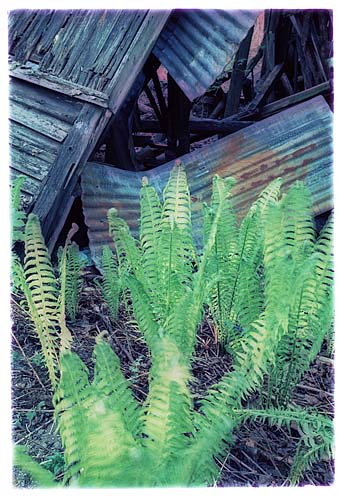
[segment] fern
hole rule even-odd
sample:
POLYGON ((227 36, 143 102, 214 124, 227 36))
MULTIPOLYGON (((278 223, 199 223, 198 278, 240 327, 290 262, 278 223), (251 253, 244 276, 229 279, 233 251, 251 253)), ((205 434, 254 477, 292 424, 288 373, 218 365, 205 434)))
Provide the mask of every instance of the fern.
POLYGON ((277 404, 276 392, 283 374, 288 374, 287 386, 291 388, 318 350, 320 340, 331 318, 332 263, 331 258, 331 220, 316 241, 309 222, 296 210, 289 221, 286 215, 291 203, 303 210, 309 205, 300 186, 296 186, 291 195, 279 198, 280 180, 273 182, 261 195, 237 229, 230 203, 231 180, 214 179, 211 205, 205 208, 204 246, 200 257, 196 257, 191 235, 190 199, 184 168, 179 164, 173 169, 161 203, 156 192, 144 179, 141 195, 142 210, 139 241, 132 237, 127 225, 113 209, 109 213, 109 229, 114 241, 121 285, 130 292, 133 312, 150 353, 149 393, 142 406, 136 401, 122 372, 118 358, 100 334, 94 350, 94 378, 90 382, 86 366, 74 352, 62 346, 60 359, 61 375, 54 397, 55 415, 65 452, 66 471, 63 484, 85 486, 129 486, 207 485, 215 482, 220 472, 214 458, 223 459, 228 452, 235 428, 249 417, 280 425, 297 422, 302 436, 290 478, 293 485, 304 469, 324 454, 329 455, 332 432, 330 420, 323 416, 288 406, 289 396, 283 395, 284 408, 245 409, 244 403, 254 391, 260 391, 265 378, 270 378, 271 403, 277 404), (234 355, 232 368, 196 402, 190 391, 191 365, 196 343, 196 334, 207 300, 221 329, 225 328, 234 355), (243 308, 244 299, 249 300, 258 292, 260 298, 243 308), (299 349, 305 359, 304 364, 297 355, 299 349), (237 334, 233 329, 237 324, 241 329, 237 334))
POLYGON ((25 212, 20 209, 21 201, 20 195, 23 184, 25 180, 25 176, 20 175, 16 177, 16 178, 11 188, 11 238, 12 246, 17 241, 24 241, 24 233, 26 216, 25 212))
POLYGON ((68 315, 71 320, 75 320, 79 292, 81 283, 80 278, 81 261, 79 255, 79 250, 77 245, 70 242, 73 236, 78 230, 78 226, 72 223, 72 227, 68 233, 64 247, 60 252, 59 261, 60 279, 59 302, 59 317, 60 335, 61 347, 68 349, 71 347, 72 341, 72 336, 66 324, 66 316, 68 315))
POLYGON ((269 408, 264 410, 254 409, 240 409, 234 411, 235 415, 241 420, 253 419, 255 421, 268 422, 270 425, 278 427, 285 426, 289 429, 292 422, 298 426, 301 437, 298 447, 289 475, 289 480, 292 486, 295 486, 299 481, 304 471, 308 469, 317 461, 333 457, 333 423, 330 418, 317 412, 307 412, 301 408, 292 407, 287 409, 269 408))
POLYGON ((52 386, 56 385, 56 377, 58 369, 58 342, 59 318, 58 289, 56 285, 56 280, 51 263, 50 258, 41 233, 39 221, 36 215, 30 214, 27 221, 25 231, 25 253, 24 266, 23 271, 19 262, 17 262, 16 267, 22 287, 28 303, 30 315, 34 323, 37 334, 41 344, 43 354, 52 386))
MULTIPOLYGON (((217 330, 219 342, 223 345, 227 345, 231 353, 235 353, 235 345, 244 330, 256 319, 263 310, 262 265, 262 224, 266 208, 272 201, 277 201, 281 180, 277 179, 264 189, 238 228, 230 198, 227 200, 220 221, 214 248, 214 255, 209 267, 209 274, 219 274, 219 279, 214 285, 209 303, 210 308, 217 330)), ((210 207, 205 207, 205 231, 206 231, 217 203, 217 185, 224 181, 214 176, 213 185, 213 194, 210 207)))
POLYGON ((102 292, 104 298, 108 306, 110 315, 113 321, 117 320, 121 287, 117 264, 114 258, 114 256, 109 246, 104 246, 102 254, 102 270, 103 278, 102 282, 98 283, 102 292))
POLYGON ((136 441, 140 433, 140 423, 138 409, 127 383, 120 370, 118 358, 99 335, 94 352, 95 356, 95 375, 92 383, 89 382, 87 368, 77 355, 69 351, 63 352, 61 358, 61 377, 54 401, 56 409, 55 413, 65 452, 66 471, 64 481, 70 485, 89 486, 126 485, 128 480, 135 484, 136 471, 142 454, 141 447, 136 441))
POLYGON ((270 376, 268 406, 273 393, 276 406, 288 405, 294 388, 320 349, 326 334, 330 327, 333 314, 332 291, 333 272, 331 235, 333 222, 331 217, 316 242, 308 195, 303 186, 298 183, 289 190, 280 202, 270 207, 266 218, 264 263, 266 279, 265 294, 265 303, 281 316, 284 315, 284 332, 276 348, 276 360, 270 376))
POLYGON ((34 460, 33 460, 31 456, 26 453, 25 447, 17 444, 14 448, 13 464, 29 473, 31 477, 38 486, 43 487, 56 487, 60 485, 55 479, 53 474, 48 470, 34 460))

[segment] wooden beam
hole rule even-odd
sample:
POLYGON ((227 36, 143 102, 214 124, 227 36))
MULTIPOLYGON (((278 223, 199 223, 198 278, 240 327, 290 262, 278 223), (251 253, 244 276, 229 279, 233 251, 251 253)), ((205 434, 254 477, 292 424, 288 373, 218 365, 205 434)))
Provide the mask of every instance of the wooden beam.
POLYGON ((65 201, 69 199, 84 164, 87 160, 111 115, 110 111, 106 111, 99 107, 91 104, 85 104, 82 109, 74 125, 59 150, 58 156, 54 164, 50 169, 44 181, 40 192, 31 210, 40 218, 43 233, 48 243, 59 218, 63 214, 65 201))
POLYGON ((168 128, 167 135, 168 149, 166 152, 166 158, 171 159, 182 155, 188 153, 190 149, 189 124, 189 119, 191 108, 191 102, 184 93, 171 76, 168 73, 168 128))
POLYGON ((254 26, 248 32, 246 36, 240 45, 236 54, 231 77, 229 90, 227 94, 225 107, 224 116, 227 117, 239 111, 240 100, 243 82, 245 78, 245 72, 254 26))
POLYGON ((63 79, 40 71, 32 65, 28 67, 26 66, 17 66, 15 62, 10 65, 9 75, 15 78, 29 82, 34 84, 75 98, 81 101, 95 104, 103 108, 107 108, 109 99, 107 95, 103 93, 63 79))
POLYGON ((330 82, 328 81, 311 88, 292 95, 279 100, 272 103, 268 104, 262 108, 259 118, 265 118, 273 114, 281 111, 286 108, 305 101, 319 95, 323 95, 329 93, 332 87, 330 82))
MULTIPOLYGON (((209 134, 226 133, 232 133, 254 123, 254 121, 232 120, 231 118, 227 118, 222 120, 218 120, 212 119, 206 118, 208 119, 193 119, 189 121, 189 129, 190 133, 205 133, 209 134)), ((141 121, 140 131, 143 132, 158 133, 162 133, 163 131, 159 122, 157 121, 147 121, 141 121)))
POLYGON ((162 126, 163 128, 163 121, 161 113, 159 108, 156 102, 152 92, 149 87, 148 82, 144 87, 144 92, 145 92, 147 96, 151 106, 159 122, 160 122, 162 126))
POLYGON ((276 82, 280 77, 283 71, 283 63, 279 63, 281 64, 276 65, 270 73, 266 74, 264 78, 257 84, 256 89, 256 95, 246 108, 242 115, 258 113, 260 108, 265 102, 269 94, 273 88, 276 82))
POLYGON ((152 76, 153 82, 157 97, 159 105, 162 122, 163 126, 167 129, 167 119, 168 111, 164 96, 161 88, 160 81, 158 75, 156 71, 154 71, 152 76))
POLYGON ((123 102, 129 90, 133 84, 137 76, 138 72, 142 69, 144 64, 151 52, 156 41, 170 14, 170 10, 158 11, 151 10, 145 17, 135 37, 122 60, 111 83, 111 92, 109 108, 115 114, 123 102))

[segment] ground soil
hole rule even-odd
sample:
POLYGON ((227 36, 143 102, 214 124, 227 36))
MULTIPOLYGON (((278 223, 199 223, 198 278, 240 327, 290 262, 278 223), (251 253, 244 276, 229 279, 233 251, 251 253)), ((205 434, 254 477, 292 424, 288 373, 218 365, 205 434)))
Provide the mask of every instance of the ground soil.
MULTIPOLYGON (((52 395, 38 342, 29 321, 20 304, 22 298, 14 294, 12 304, 13 332, 12 367, 13 441, 25 445, 32 456, 55 473, 57 478, 61 478, 63 461, 61 442, 55 428, 53 417, 52 395)), ((102 330, 107 330, 109 342, 120 357, 124 373, 129 380, 136 398, 143 403, 147 393, 148 374, 150 363, 146 347, 134 322, 121 305, 117 323, 110 322, 107 307, 93 279, 98 275, 94 267, 88 267, 83 270, 83 283, 76 321, 69 325, 73 334, 75 350, 88 365, 91 377, 93 367, 91 357, 95 338, 102 330)), ((215 486, 282 486, 287 484, 287 478, 300 435, 297 428, 286 429, 255 423, 243 424, 236 432, 233 444, 224 462, 220 464, 221 474, 215 486)), ((191 389, 196 396, 200 396, 230 368, 232 358, 226 353, 221 353, 215 341, 211 322, 207 315, 199 328, 197 347, 193 363, 194 380, 191 389)), ((311 407, 329 415, 333 415, 333 363, 325 345, 298 387, 294 395, 294 402, 307 408, 311 407)), ((303 475, 300 485, 328 485, 332 483, 334 472, 332 462, 324 460, 316 464, 303 475)), ((15 468, 13 481, 17 487, 33 487, 30 478, 15 468)))

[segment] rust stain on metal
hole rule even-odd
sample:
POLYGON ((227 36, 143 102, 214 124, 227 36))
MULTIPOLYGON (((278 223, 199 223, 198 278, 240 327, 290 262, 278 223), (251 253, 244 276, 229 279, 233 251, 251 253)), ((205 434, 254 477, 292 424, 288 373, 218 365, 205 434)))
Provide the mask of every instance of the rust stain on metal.
MULTIPOLYGON (((217 174, 223 177, 233 176, 237 181, 233 188, 233 204, 241 220, 251 204, 266 185, 278 176, 283 178, 283 189, 287 189, 295 180, 303 180, 308 187, 313 198, 314 216, 332 208, 332 114, 325 100, 321 96, 284 111, 180 158, 186 167, 192 200, 192 214, 194 225, 194 237, 196 242, 200 244, 202 236, 201 223, 203 202, 210 200, 212 177, 217 174)), ((102 245, 111 243, 106 222, 106 214, 108 209, 115 206, 134 232, 138 229, 139 210, 139 195, 142 177, 146 176, 161 196, 170 171, 175 162, 170 162, 145 173, 124 171, 107 165, 89 163, 82 176, 82 198, 92 254, 97 262, 102 245)))

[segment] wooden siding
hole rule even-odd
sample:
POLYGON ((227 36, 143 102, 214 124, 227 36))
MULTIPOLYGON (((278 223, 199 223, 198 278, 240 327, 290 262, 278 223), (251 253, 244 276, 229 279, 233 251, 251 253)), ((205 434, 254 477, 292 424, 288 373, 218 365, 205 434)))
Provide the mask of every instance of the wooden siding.
POLYGON ((76 100, 30 84, 22 82, 16 79, 12 79, 9 88, 9 106, 10 120, 9 135, 11 171, 12 178, 23 173, 27 178, 23 190, 32 201, 37 197, 42 183, 56 160, 61 145, 70 131, 81 109, 82 105, 76 100))

